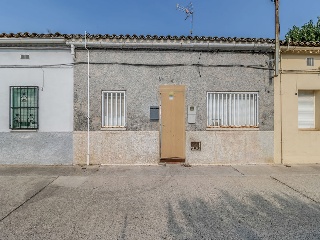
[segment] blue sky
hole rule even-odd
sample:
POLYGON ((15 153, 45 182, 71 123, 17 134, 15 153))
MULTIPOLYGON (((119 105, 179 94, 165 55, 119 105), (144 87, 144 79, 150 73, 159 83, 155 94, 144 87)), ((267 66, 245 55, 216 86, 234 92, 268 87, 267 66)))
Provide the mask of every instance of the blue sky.
MULTIPOLYGON (((0 0, 1 5, 0 24, 0 32, 10 33, 25 32, 45 33, 49 32, 72 33, 82 33, 86 31, 93 34, 104 34, 171 35, 189 35, 191 27, 190 19, 185 20, 185 13, 176 10, 176 3, 186 6, 190 3, 190 0, 93 0, 89 1, 77 0, 0 0)), ((194 20, 193 35, 202 36, 274 38, 274 4, 269 0, 191 0, 194 8, 194 20)), ((280 0, 281 39, 292 25, 300 26, 312 19, 315 23, 320 13, 320 0, 280 0)))

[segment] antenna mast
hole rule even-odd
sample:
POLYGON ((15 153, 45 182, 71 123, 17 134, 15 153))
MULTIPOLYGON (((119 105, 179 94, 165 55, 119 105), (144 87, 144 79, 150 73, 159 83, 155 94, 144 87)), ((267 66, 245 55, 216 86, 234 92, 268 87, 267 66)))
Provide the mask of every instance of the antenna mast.
POLYGON ((182 6, 178 4, 177 3, 176 8, 177 10, 185 12, 186 16, 185 20, 187 20, 190 16, 191 20, 191 28, 190 33, 192 36, 193 32, 193 14, 194 16, 193 5, 191 1, 186 7, 182 6))

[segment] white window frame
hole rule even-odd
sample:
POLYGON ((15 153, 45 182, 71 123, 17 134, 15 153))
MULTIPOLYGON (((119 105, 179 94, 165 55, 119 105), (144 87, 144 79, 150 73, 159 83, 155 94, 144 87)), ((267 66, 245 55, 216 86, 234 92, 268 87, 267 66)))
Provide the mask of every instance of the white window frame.
POLYGON ((259 97, 258 92, 207 92, 207 127, 210 128, 259 128, 259 97))
POLYGON ((298 90, 298 128, 301 129, 315 129, 315 91, 313 90, 298 90))
MULTIPOLYGON (((102 128, 125 128, 126 126, 126 91, 117 91, 111 90, 113 91, 102 91, 102 113, 102 128), (109 104, 109 93, 112 97, 114 93, 115 95, 116 100, 117 100, 120 93, 120 106, 116 105, 118 107, 114 108, 113 102, 111 102, 111 108, 110 112, 108 108, 109 104), (107 101, 108 105, 106 107, 105 104, 105 98, 107 95, 107 101), (123 100, 121 97, 122 93, 123 95, 123 100), (119 115, 119 111, 123 113, 119 115), (113 115, 114 114, 116 115, 115 119, 113 115)), ((112 99, 111 97, 111 101, 113 101, 112 99)))

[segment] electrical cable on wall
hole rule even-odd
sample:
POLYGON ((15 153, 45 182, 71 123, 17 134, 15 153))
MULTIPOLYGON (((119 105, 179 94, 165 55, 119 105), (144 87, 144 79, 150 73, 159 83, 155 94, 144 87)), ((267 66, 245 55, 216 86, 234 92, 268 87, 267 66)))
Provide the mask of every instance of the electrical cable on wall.
MULTIPOLYGON (((100 62, 92 62, 89 64, 96 65, 122 65, 126 66, 145 67, 159 68, 166 67, 214 67, 219 67, 223 68, 234 67, 249 68, 265 70, 273 70, 263 65, 253 65, 233 64, 215 64, 217 65, 211 64, 197 64, 199 63, 191 64, 143 64, 128 63, 114 62, 110 62, 106 63, 100 62)), ((82 64, 86 64, 86 62, 76 62, 75 65, 82 64)))
MULTIPOLYGON (((198 63, 200 66, 201 57, 201 51, 199 55, 198 63)), ((200 67, 199 65, 198 67, 198 71, 200 79, 201 77, 200 67)))

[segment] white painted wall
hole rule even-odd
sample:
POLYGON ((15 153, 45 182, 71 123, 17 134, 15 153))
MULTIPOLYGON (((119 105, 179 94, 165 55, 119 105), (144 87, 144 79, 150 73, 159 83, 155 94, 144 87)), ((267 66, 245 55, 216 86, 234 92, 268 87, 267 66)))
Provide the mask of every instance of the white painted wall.
POLYGON ((0 49, 0 107, 1 111, 0 118, 0 132, 10 132, 9 125, 9 108, 10 86, 39 86, 39 132, 73 132, 73 67, 67 66, 61 66, 51 67, 47 66, 42 68, 9 68, 6 66, 23 65, 33 66, 46 65, 66 64, 74 62, 69 49, 61 50, 50 50, 46 49, 40 50, 8 49, 0 49), (29 54, 30 60, 24 60, 20 59, 20 54, 29 54))

